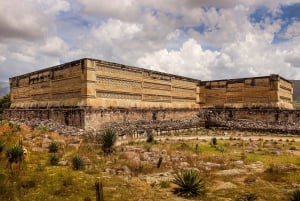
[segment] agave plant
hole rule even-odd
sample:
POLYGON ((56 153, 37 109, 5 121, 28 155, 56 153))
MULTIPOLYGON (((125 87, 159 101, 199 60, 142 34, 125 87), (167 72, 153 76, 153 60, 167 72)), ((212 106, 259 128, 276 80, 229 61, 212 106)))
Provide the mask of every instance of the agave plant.
POLYGON ((147 136, 146 142, 149 143, 153 143, 154 141, 154 137, 152 133, 148 133, 147 136))
POLYGON ((173 183, 177 185, 178 186, 174 188, 173 192, 178 195, 184 197, 188 198, 192 197, 196 197, 202 195, 204 195, 206 190, 205 187, 204 181, 203 180, 198 173, 194 170, 186 170, 182 172, 176 174, 174 178, 173 183))
POLYGON ((48 147, 49 153, 57 153, 59 148, 59 143, 58 142, 54 140, 53 142, 52 140, 48 147))
POLYGON ((14 144, 13 146, 9 148, 6 152, 6 156, 8 160, 8 161, 11 165, 13 162, 18 163, 22 161, 23 159, 24 154, 24 150, 23 150, 22 146, 18 145, 19 144, 14 144))
POLYGON ((50 153, 49 160, 50 164, 53 165, 53 166, 58 164, 59 160, 59 158, 57 154, 56 153, 52 153, 51 155, 50 153))
POLYGON ((72 161, 72 165, 74 170, 76 170, 83 169, 84 165, 84 161, 82 157, 79 155, 77 154, 73 156, 72 161))
POLYGON ((103 152, 107 154, 112 153, 114 144, 115 144, 116 140, 116 134, 113 130, 109 128, 110 129, 106 129, 103 135, 100 140, 101 145, 102 143, 102 148, 103 152))
POLYGON ((294 191, 293 192, 290 198, 290 201, 300 201, 300 189, 298 189, 294 191))

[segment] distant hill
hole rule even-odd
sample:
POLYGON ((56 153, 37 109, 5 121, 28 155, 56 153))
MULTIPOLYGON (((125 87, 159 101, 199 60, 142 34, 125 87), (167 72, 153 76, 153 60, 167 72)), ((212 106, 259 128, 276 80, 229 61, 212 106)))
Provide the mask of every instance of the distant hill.
POLYGON ((9 93, 9 84, 6 82, 4 82, 0 81, 0 97, 5 95, 9 93))

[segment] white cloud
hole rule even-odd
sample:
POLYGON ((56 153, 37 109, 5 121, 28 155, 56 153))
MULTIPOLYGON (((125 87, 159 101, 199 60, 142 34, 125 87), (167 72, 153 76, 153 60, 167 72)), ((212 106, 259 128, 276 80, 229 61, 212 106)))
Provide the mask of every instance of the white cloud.
POLYGON ((65 12, 70 10, 70 3, 68 1, 62 0, 46 0, 48 1, 42 0, 37 0, 39 3, 44 9, 43 9, 46 14, 55 14, 61 12, 65 12))
POLYGON ((17 0, 12 0, 8 1, 4 0, 1 0, 0 5, 1 3, 0 10, 0 29, 1 27, 0 35, 0 39, 15 38, 27 40, 36 40, 42 38, 46 33, 49 30, 47 26, 47 19, 40 10, 38 6, 34 4, 29 0, 25 0, 21 2, 17 0))
POLYGON ((139 58, 136 65, 147 67, 153 70, 157 70, 172 73, 179 75, 183 75, 196 78, 211 78, 211 67, 216 58, 219 54, 219 52, 213 52, 209 50, 203 50, 201 46, 194 39, 190 39, 184 42, 180 50, 176 51, 173 50, 169 51, 165 49, 157 51, 151 54, 147 54, 143 57, 139 58))
POLYGON ((44 46, 43 45, 40 49, 41 52, 49 56, 59 57, 63 57, 64 53, 65 55, 69 49, 68 44, 64 42, 61 38, 57 37, 50 37, 52 38, 47 38, 47 39, 44 46))
POLYGON ((19 53, 15 52, 17 53, 12 53, 11 58, 21 62, 30 63, 34 63, 35 60, 34 57, 29 56, 23 53, 19 53))
POLYGON ((289 40, 287 42, 274 44, 274 33, 281 31, 284 21, 279 19, 275 20, 267 17, 257 24, 250 23, 250 15, 259 6, 266 6, 275 15, 279 15, 281 4, 287 5, 300 0, 288 0, 283 2, 279 0, 248 1, 240 0, 235 1, 227 0, 222 1, 210 0, 197 1, 183 0, 178 1, 172 0, 159 1, 155 0, 112 0, 108 1, 88 0, 47 0, 25 0, 21 2, 16 0, 0 0, 0 79, 50 66, 84 57, 89 57, 127 64, 197 78, 202 80, 267 75, 273 73, 278 73, 289 79, 300 79, 299 67, 300 43, 299 31, 300 23, 296 21, 289 25, 283 36, 289 40), (6 71, 7 66, 11 67, 10 71, 6 71), (199 31, 202 27, 206 28, 199 31))
POLYGON ((294 22, 290 25, 288 27, 284 35, 285 38, 290 39, 297 37, 300 38, 300 22, 296 21, 297 22, 294 22))
POLYGON ((6 60, 6 57, 2 56, 0 56, 0 64, 6 60))
POLYGON ((126 23, 119 20, 116 20, 110 19, 105 23, 101 26, 97 28, 92 28, 92 33, 97 39, 101 40, 105 40, 108 42, 113 42, 113 40, 121 40, 125 41, 126 40, 130 40, 134 39, 137 34, 142 31, 142 25, 138 24, 130 23, 126 23))
POLYGON ((118 19, 122 19, 135 20, 142 14, 139 7, 140 3, 134 0, 121 0, 123 1, 115 0, 106 1, 92 0, 78 0, 84 7, 83 9, 85 13, 100 16, 113 17, 118 19))

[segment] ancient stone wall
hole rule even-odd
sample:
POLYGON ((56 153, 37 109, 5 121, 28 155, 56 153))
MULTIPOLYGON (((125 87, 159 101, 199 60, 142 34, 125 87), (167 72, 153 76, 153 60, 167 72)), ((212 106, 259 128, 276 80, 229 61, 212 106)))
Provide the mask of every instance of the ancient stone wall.
POLYGON ((84 109, 74 108, 58 108, 54 109, 8 109, 4 111, 3 115, 3 119, 13 120, 14 119, 25 120, 38 119, 42 120, 46 120, 50 119, 65 125, 72 126, 80 128, 84 128, 85 122, 84 123, 85 119, 84 120, 85 114, 84 109))
POLYGON ((84 70, 83 68, 84 64, 82 60, 80 60, 58 66, 34 72, 11 78, 10 79, 11 108, 39 108, 81 106, 83 105, 82 95, 86 92, 82 90, 82 84, 85 79, 84 70))
POLYGON ((240 108, 247 107, 255 107, 292 108, 292 100, 293 88, 291 82, 276 75, 262 77, 246 78, 226 80, 207 81, 203 82, 198 80, 145 69, 92 59, 82 59, 50 68, 11 78, 10 79, 12 108, 44 108, 67 107, 117 108, 137 108, 141 109, 162 108, 199 108, 222 107, 240 108))
POLYGON ((37 119, 46 120, 50 119, 65 125, 78 127, 87 130, 103 130, 107 128, 112 128, 120 134, 129 134, 133 132, 143 131, 143 133, 147 131, 164 131, 186 129, 196 128, 204 125, 203 122, 197 116, 199 111, 196 109, 164 109, 166 110, 150 109, 145 110, 137 109, 92 109, 72 108, 64 109, 11 109, 5 110, 3 117, 4 119, 17 120, 26 120, 37 119))
POLYGON ((202 109, 198 116, 201 119, 205 119, 207 127, 214 126, 219 126, 228 128, 233 129, 248 130, 259 131, 276 132, 285 133, 300 133, 300 110, 272 109, 249 109, 245 108, 235 109, 228 109, 202 109))
POLYGON ((133 130, 147 130, 152 129, 169 130, 177 128, 177 129, 198 127, 201 125, 197 125, 198 120, 199 120, 197 116, 199 111, 198 109, 166 109, 162 110, 154 109, 148 109, 144 110, 136 109, 131 110, 127 109, 105 109, 97 110, 91 109, 86 111, 85 115, 85 129, 88 130, 92 128, 97 130, 106 128, 110 127, 114 127, 117 129, 124 129, 128 131, 133 130), (125 128, 128 127, 129 129, 125 128))
POLYGON ((283 108, 292 109, 293 107, 292 103, 293 87, 291 82, 284 79, 277 75, 273 75, 269 76, 261 77, 246 78, 227 80, 221 80, 200 82, 199 87, 200 87, 199 100, 201 108, 211 108, 218 107, 239 108, 258 107, 283 108))
POLYGON ((96 60, 89 60, 87 68, 87 77, 89 85, 88 90, 89 99, 88 100, 88 106, 95 108, 99 107, 106 108, 116 107, 119 108, 199 108, 199 104, 197 104, 197 95, 196 93, 198 80, 187 78, 149 70, 102 61, 96 60))

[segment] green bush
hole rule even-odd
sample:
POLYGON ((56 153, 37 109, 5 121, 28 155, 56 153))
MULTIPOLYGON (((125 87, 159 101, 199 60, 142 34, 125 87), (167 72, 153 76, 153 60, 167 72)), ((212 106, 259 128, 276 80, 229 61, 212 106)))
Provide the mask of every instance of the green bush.
POLYGON ((14 144, 13 146, 9 148, 6 152, 6 156, 8 160, 8 161, 11 165, 13 162, 18 163, 22 161, 23 159, 24 152, 22 146, 18 145, 19 144, 14 144))
POLYGON ((53 142, 52 140, 48 147, 49 153, 57 153, 59 148, 59 143, 58 142, 54 140, 53 142))
POLYGON ((6 109, 10 107, 10 95, 8 94, 0 98, 0 114, 2 114, 4 109, 6 109))
POLYGON ((54 153, 50 154, 50 156, 49 161, 52 166, 53 164, 53 166, 58 164, 59 160, 59 158, 57 154, 55 153, 54 153))
POLYGON ((293 201, 300 201, 300 189, 297 189, 293 191, 291 197, 290 195, 290 199, 288 200, 293 201))
POLYGON ((113 146, 114 146, 116 141, 116 137, 117 137, 115 132, 112 129, 108 128, 110 129, 106 129, 103 135, 100 139, 100 143, 102 144, 102 149, 105 154, 108 154, 113 152, 113 146))
POLYGON ((197 172, 193 170, 186 170, 176 174, 174 178, 173 183, 177 185, 178 186, 174 188, 173 193, 183 197, 189 198, 192 197, 195 197, 206 194, 205 193, 205 185, 203 180, 197 172))
POLYGON ((84 165, 84 163, 83 158, 79 155, 77 154, 73 156, 72 161, 72 165, 74 170, 78 170, 83 169, 84 165))
POLYGON ((214 136, 211 140, 211 144, 212 146, 216 146, 217 144, 217 138, 215 137, 214 136))
POLYGON ((152 133, 148 133, 147 136, 146 142, 149 143, 153 143, 154 141, 154 137, 152 133))

